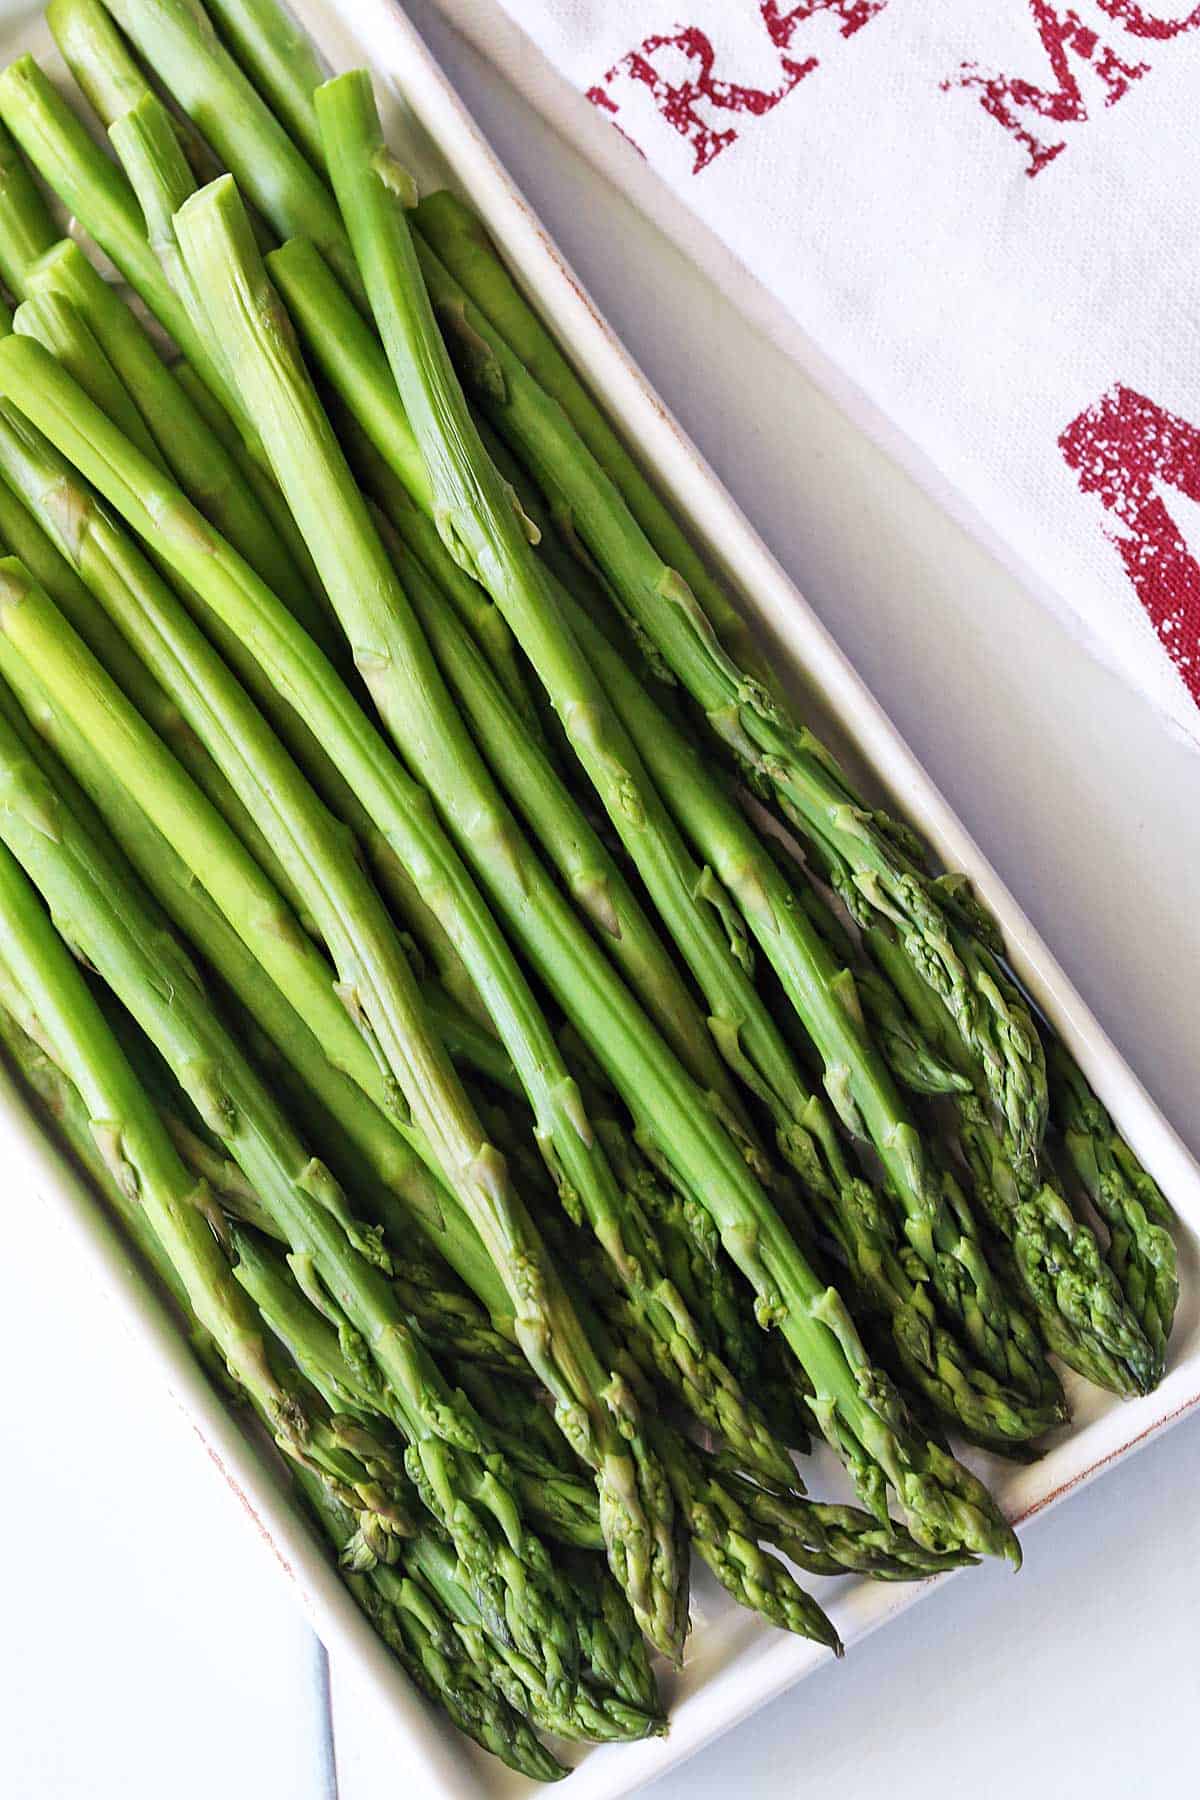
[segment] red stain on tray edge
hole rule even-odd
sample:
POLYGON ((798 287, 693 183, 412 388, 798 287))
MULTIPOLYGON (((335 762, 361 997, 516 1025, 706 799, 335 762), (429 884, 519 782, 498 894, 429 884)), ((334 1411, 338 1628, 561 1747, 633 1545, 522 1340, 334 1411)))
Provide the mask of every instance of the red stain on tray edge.
POLYGON ((297 1582, 297 1575, 291 1563, 281 1550, 272 1533, 262 1519, 255 1506, 236 1477, 232 1474, 221 1455, 207 1437, 201 1425, 193 1419, 192 1425, 206 1452, 224 1480, 254 1524, 259 1534, 269 1547, 278 1563, 290 1580, 297 1582))
POLYGON ((1167 1430, 1188 1413, 1200 1406, 1200 1392, 1192 1396, 1166 1415, 1150 1424, 1134 1437, 1119 1445, 1021 1512, 1012 1522, 1014 1526, 1026 1523, 1105 1469, 1112 1463, 1122 1460, 1152 1438, 1167 1430))

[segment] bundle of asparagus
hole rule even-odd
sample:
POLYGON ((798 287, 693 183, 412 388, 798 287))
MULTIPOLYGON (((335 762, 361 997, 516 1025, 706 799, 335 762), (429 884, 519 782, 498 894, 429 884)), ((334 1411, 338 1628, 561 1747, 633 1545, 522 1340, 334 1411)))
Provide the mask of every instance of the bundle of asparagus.
POLYGON ((0 274, 16 309, 0 322, 0 1031, 4 1051, 142 1250, 204 1366, 268 1433, 357 1602, 419 1688, 479 1743, 538 1780, 563 1772, 543 1739, 627 1740, 666 1728, 648 1654, 683 1655, 691 1550, 740 1604, 838 1651, 837 1632, 797 1574, 912 1579, 1019 1548, 993 1499, 946 1437, 1025 1457, 1068 1415, 1057 1361, 1119 1395, 1145 1392, 1162 1376, 1177 1288, 1168 1207, 1008 968, 996 927, 960 878, 937 874, 911 829, 864 799, 779 688, 739 614, 509 276, 477 219, 449 192, 422 196, 386 144, 367 75, 334 76, 271 0, 52 0, 47 19, 79 90, 77 111, 28 56, 0 74, 0 274), (809 1499, 793 1460, 816 1430, 844 1462, 863 1509, 809 1499), (87 252, 105 255, 165 334, 167 352, 87 252), (72 215, 84 242, 61 238, 45 189, 72 215))

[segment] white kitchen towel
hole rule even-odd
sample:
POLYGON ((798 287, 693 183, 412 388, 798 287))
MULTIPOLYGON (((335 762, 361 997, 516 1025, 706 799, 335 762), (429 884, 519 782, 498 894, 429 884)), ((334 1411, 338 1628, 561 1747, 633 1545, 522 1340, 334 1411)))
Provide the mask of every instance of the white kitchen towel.
POLYGON ((940 499, 1007 559, 1095 651, 1144 693, 1176 729, 1200 746, 1200 4, 1185 0, 637 0, 438 0, 448 17, 503 66, 519 87, 746 302, 745 270, 762 285, 752 309, 787 340, 940 499))

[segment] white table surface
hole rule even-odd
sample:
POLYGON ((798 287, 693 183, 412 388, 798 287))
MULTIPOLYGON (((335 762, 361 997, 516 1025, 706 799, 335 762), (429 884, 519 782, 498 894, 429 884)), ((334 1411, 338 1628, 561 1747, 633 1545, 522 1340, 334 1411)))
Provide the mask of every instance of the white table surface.
MULTIPOLYGON (((1017 585, 954 527, 627 205, 523 108, 503 81, 447 30, 427 0, 408 7, 617 329, 882 700, 1185 1139, 1200 1153, 1194 1098, 1200 1047, 1200 761, 1168 738, 1143 704, 1078 650, 1017 585)), ((0 1641, 0 1793, 35 1800, 328 1800, 379 1800, 415 1785, 387 1725, 335 1666, 331 1678, 275 1567, 179 1414, 155 1389, 120 1329, 99 1311, 48 1220, 7 1192, 0 1364, 8 1373, 0 1439, 0 1541, 4 1546, 0 1641)), ((1072 1500, 1028 1533, 1026 1572, 973 1571, 654 1787, 659 1800, 834 1793, 846 1800, 1033 1796, 1103 1800, 1194 1791, 1194 1737, 1200 1702, 1200 1426, 1193 1421, 1072 1500)))

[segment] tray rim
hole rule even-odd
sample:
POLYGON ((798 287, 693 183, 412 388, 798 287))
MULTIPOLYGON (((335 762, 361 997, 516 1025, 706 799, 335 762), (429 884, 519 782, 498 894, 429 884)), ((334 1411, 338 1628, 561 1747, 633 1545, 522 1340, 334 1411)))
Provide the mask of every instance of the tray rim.
MULTIPOLYGON (((325 47, 334 36, 368 45, 374 73, 394 83, 487 224, 514 273, 644 463, 714 561, 756 613, 901 811, 916 820, 946 865, 968 873, 999 917, 1014 965, 1194 1237, 1200 1233, 1200 1169, 851 664, 623 347, 472 120, 464 104, 397 0, 289 0, 293 10, 325 47)), ((122 1321, 160 1365, 167 1388, 196 1433, 212 1465, 248 1512, 314 1628, 335 1658, 351 1662, 398 1719, 413 1758, 406 1777, 422 1776, 420 1792, 449 1797, 541 1792, 460 1743, 426 1709, 361 1615, 258 1447, 208 1384, 165 1307, 90 1189, 45 1134, 5 1071, 0 1070, 0 1144, 42 1201, 53 1199, 54 1222, 95 1266, 122 1321)), ((753 1624, 741 1649, 720 1669, 686 1680, 668 1739, 592 1751, 570 1779, 571 1800, 617 1800, 684 1761, 826 1661, 818 1647, 753 1624)), ((1152 1396, 1104 1411, 1007 1485, 1010 1517, 1026 1524, 1200 1407, 1200 1331, 1152 1396)), ((939 1584, 932 1581, 899 1588, 863 1582, 848 1586, 838 1610, 839 1627, 849 1646, 898 1615, 939 1584)), ((18 11, 8 4, 1 25, 18 11)))

